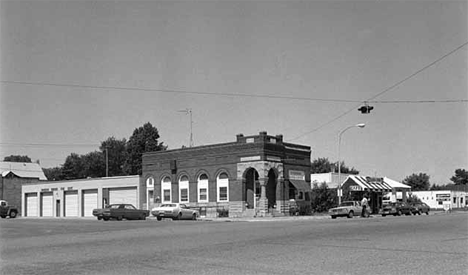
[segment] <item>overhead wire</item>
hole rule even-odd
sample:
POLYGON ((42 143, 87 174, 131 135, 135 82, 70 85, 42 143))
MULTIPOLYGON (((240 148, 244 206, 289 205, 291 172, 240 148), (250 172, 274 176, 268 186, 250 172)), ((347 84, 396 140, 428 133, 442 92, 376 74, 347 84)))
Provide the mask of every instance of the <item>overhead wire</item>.
MULTIPOLYGON (((414 77, 420 73, 436 64, 459 50, 464 47, 468 45, 468 42, 466 42, 451 51, 438 58, 434 61, 425 66, 408 76, 399 81, 380 92, 364 101, 361 101, 361 103, 370 102, 374 99, 392 90, 403 83, 414 77)), ((310 131, 304 133, 294 138, 288 141, 293 141, 298 139, 302 137, 317 131, 341 118, 354 110, 362 104, 359 104, 332 119, 317 127, 310 131)), ((455 102, 467 102, 467 100, 458 100, 455 102)), ((408 103, 411 101, 407 101, 403 103, 408 103)), ((383 102, 378 102, 381 103, 383 102)), ((394 103, 396 102, 391 102, 394 103)))

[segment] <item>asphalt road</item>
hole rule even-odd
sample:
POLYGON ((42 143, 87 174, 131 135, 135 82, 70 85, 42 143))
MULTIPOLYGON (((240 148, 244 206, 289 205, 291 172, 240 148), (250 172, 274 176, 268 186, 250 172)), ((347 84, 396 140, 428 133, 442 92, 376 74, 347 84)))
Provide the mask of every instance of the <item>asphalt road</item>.
POLYGON ((451 274, 468 274, 468 212, 447 214, 414 216, 341 219, 298 219, 248 222, 190 221, 101 221, 85 219, 9 219, 0 221, 1 255, 1 274, 193 274, 451 274))

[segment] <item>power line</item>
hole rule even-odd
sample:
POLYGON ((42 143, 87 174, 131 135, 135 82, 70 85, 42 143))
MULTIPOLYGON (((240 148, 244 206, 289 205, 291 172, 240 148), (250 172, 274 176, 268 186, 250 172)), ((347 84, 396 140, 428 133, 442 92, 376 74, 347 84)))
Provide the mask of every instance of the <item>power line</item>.
POLYGON ((365 101, 368 103, 377 103, 388 104, 397 103, 395 104, 406 103, 414 104, 423 103, 457 103, 468 102, 468 100, 467 100, 461 99, 463 100, 414 100, 416 101, 402 100, 384 101, 365 101))
POLYGON ((61 143, 63 144, 45 143, 0 143, 0 146, 17 146, 36 147, 48 147, 52 146, 63 147, 92 147, 101 146, 98 144, 75 144, 67 143, 69 144, 61 143))
POLYGON ((357 100, 335 99, 312 98, 302 97, 283 96, 277 95, 254 94, 236 93, 219 93, 205 92, 189 91, 181 90, 159 89, 146 88, 128 87, 104 86, 82 85, 41 82, 14 81, 8 80, 1 80, 2 83, 14 84, 27 85, 44 86, 67 87, 77 88, 94 89, 106 89, 132 91, 142 91, 151 92, 172 93, 189 94, 202 95, 221 96, 238 97, 261 98, 279 99, 300 100, 312 101, 327 102, 362 102, 357 100))
MULTIPOLYGON (((374 96, 366 100, 360 102, 369 102, 374 99, 384 94, 405 82, 414 77, 420 73, 436 64, 452 54, 456 52, 467 45, 468 45, 467 41, 453 50, 432 62, 408 76, 380 92, 374 96)), ((302 134, 294 138, 289 140, 290 141, 296 140, 304 136, 317 131, 353 111, 361 105, 357 105, 352 108, 329 121, 312 130, 302 134)), ((457 102, 466 102, 466 100, 460 100, 457 102)), ((408 101, 403 103, 410 103, 408 101)))

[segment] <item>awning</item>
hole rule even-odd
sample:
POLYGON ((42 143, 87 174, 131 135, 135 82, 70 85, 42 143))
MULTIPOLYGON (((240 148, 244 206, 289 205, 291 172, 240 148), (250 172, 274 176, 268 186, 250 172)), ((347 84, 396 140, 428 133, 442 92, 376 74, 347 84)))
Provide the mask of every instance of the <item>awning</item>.
POLYGON ((407 185, 391 179, 386 177, 384 177, 383 181, 389 185, 393 188, 397 190, 410 189, 411 189, 411 186, 407 185))
POLYGON ((310 184, 303 180, 291 180, 290 178, 289 182, 290 182, 294 185, 296 189, 306 191, 311 191, 311 187, 310 184))
POLYGON ((345 181, 346 183, 350 179, 362 188, 363 191, 375 191, 380 192, 385 191, 389 192, 392 191, 392 187, 390 185, 383 181, 370 181, 365 177, 352 175, 352 176, 347 177, 349 178, 345 181))

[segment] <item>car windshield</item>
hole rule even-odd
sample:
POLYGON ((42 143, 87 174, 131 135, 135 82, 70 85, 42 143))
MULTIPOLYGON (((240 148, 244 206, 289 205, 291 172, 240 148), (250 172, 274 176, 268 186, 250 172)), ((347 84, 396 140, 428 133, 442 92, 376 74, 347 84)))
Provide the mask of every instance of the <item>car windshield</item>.
POLYGON ((176 207, 176 205, 174 204, 163 204, 159 207, 176 207))
POLYGON ((341 206, 354 206, 354 202, 344 202, 339 205, 341 206))

